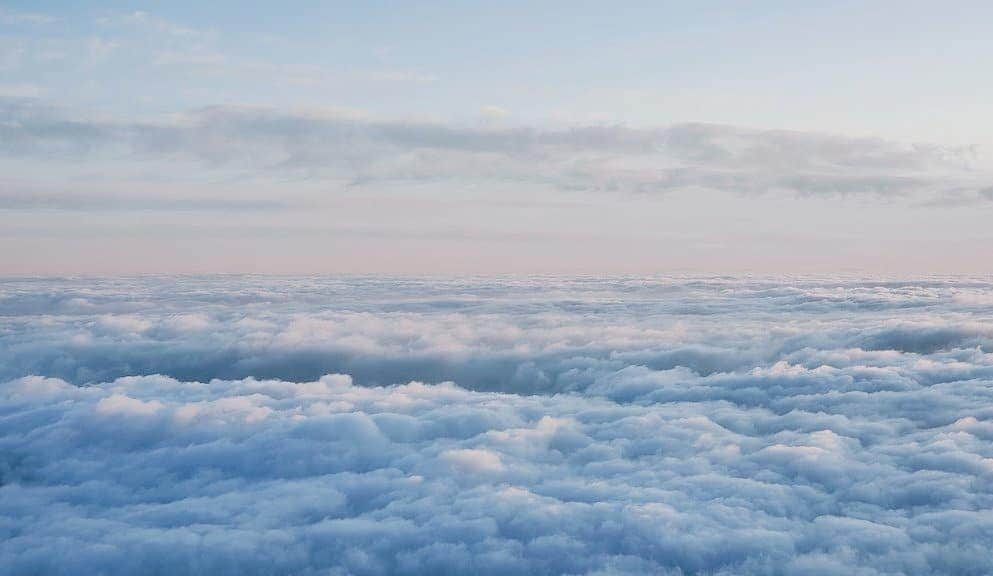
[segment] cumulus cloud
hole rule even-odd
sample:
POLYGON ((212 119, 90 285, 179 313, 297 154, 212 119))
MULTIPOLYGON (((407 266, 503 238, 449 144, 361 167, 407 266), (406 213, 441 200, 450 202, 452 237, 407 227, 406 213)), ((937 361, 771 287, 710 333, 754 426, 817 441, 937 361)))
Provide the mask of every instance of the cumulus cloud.
POLYGON ((206 174, 219 169, 240 171, 243 177, 285 174, 360 187, 382 182, 494 181, 524 183, 566 190, 659 194, 679 190, 717 190, 753 194, 775 192, 806 196, 859 194, 919 198, 922 202, 982 200, 993 182, 991 175, 977 160, 976 150, 920 144, 908 145, 879 139, 704 124, 683 124, 648 129, 619 126, 560 127, 494 127, 376 119, 359 114, 219 106, 190 110, 153 123, 78 116, 36 100, 6 99, 0 111, 6 120, 0 124, 1 152, 9 157, 40 156, 70 160, 110 157, 132 163, 191 162, 206 174))
POLYGON ((909 282, 837 278, 777 280, 716 278, 435 280, 223 277, 164 279, 8 280, 0 285, 0 558, 14 573, 147 572, 340 574, 437 573, 979 574, 987 571, 993 467, 993 368, 987 280, 962 278, 909 282))
POLYGON ((236 379, 251 376, 308 382, 328 373, 348 373, 361 385, 389 385, 414 379, 431 382, 451 380, 473 390, 535 393, 581 391, 594 384, 605 388, 616 371, 643 367, 657 373, 683 368, 703 377, 773 368, 779 362, 816 368, 819 364, 840 367, 851 361, 921 373, 954 371, 956 378, 985 374, 984 351, 993 346, 993 331, 975 315, 990 305, 985 282, 961 280, 912 283, 821 279, 794 283, 685 278, 633 280, 506 279, 493 286, 488 281, 366 280, 349 281, 306 277, 276 283, 250 276, 231 276, 223 280, 186 280, 187 296, 173 293, 169 284, 153 277, 124 280, 8 281, 0 298, 0 314, 22 321, 0 336, 0 380, 38 373, 80 384, 111 380, 124 375, 161 373, 185 380, 236 379), (810 321, 803 323, 778 322, 770 330, 770 319, 792 316, 810 321), (745 308, 754 315, 735 314, 745 308))

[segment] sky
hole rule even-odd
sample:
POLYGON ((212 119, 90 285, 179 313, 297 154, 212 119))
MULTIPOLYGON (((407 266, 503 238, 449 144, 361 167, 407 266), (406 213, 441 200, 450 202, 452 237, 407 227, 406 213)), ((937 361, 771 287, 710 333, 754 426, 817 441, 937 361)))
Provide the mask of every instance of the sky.
POLYGON ((329 3, 43 2, 1 2, 0 12, 0 275, 235 272, 429 274, 490 273, 843 272, 901 274, 991 272, 993 197, 993 81, 984 71, 993 54, 988 28, 993 6, 981 1, 938 6, 932 2, 683 2, 329 3))

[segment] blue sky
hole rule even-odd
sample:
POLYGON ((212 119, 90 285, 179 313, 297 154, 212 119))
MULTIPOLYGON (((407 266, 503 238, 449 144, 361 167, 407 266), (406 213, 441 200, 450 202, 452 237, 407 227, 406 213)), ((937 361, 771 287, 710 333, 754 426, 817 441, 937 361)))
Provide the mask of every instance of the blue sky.
POLYGON ((0 258, 0 272, 14 274, 150 271, 395 272, 462 272, 733 270, 990 271, 973 248, 991 240, 986 230, 993 194, 989 160, 993 82, 982 72, 993 51, 985 25, 993 11, 986 3, 956 3, 954 11, 916 2, 786 3, 360 3, 91 3, 15 3, 0 6, 0 110, 6 143, 0 150, 0 220, 12 249, 0 258))

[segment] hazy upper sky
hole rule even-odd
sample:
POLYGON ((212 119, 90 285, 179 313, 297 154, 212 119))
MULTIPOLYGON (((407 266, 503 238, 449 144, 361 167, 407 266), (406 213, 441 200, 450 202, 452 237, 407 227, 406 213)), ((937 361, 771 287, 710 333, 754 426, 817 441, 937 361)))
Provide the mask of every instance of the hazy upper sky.
POLYGON ((459 3, 6 2, 0 2, 0 275, 153 272, 383 272, 397 273, 595 272, 993 272, 993 78, 986 72, 993 57, 993 4, 981 2, 831 2, 459 3))

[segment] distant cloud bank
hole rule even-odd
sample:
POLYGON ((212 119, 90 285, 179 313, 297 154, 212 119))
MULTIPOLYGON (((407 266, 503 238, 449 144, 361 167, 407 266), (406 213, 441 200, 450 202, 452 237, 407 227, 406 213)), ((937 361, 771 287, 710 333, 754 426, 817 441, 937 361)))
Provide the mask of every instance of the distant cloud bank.
POLYGON ((750 280, 716 278, 440 280, 230 277, 7 281, 0 286, 0 559, 14 573, 149 573, 439 574, 444 573, 980 574, 988 570, 993 490, 993 361, 988 278, 935 279, 913 282, 826 278, 750 280))
MULTIPOLYGON (((802 196, 873 195, 936 203, 988 202, 993 186, 993 175, 977 162, 976 150, 826 134, 743 128, 711 124, 679 124, 656 129, 618 126, 559 127, 491 127, 416 121, 380 120, 350 112, 292 112, 264 108, 217 106, 182 112, 157 121, 134 121, 75 114, 35 99, 7 98, 0 103, 0 152, 9 158, 32 157, 72 163, 99 159, 132 168, 145 166, 151 183, 170 174, 169 164, 187 164, 204 179, 219 171, 234 171, 239 178, 287 177, 334 181, 343 186, 358 187, 390 182, 497 181, 593 192, 659 194, 680 190, 719 190, 746 194, 783 193, 802 196)), ((11 186, 0 198, 5 207, 25 206, 25 193, 11 186)), ((33 189, 31 203, 64 204, 56 194, 33 189)), ((66 208, 86 207, 86 198, 64 201, 66 208)), ((129 200, 142 203, 140 189, 129 200)))

